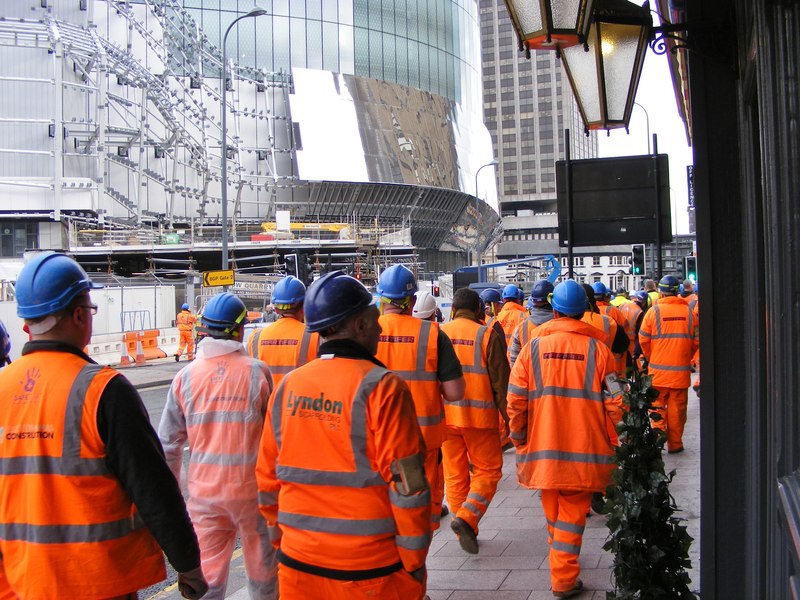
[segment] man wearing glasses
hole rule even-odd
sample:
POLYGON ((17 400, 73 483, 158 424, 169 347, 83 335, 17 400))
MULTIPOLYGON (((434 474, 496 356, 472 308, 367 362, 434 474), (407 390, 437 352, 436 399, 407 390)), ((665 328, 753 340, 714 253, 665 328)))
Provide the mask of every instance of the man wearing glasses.
POLYGON ((24 266, 16 282, 17 314, 23 318, 32 338, 22 349, 22 357, 0 371, 0 485, 0 595, 12 591, 19 597, 135 599, 137 591, 166 578, 162 550, 178 573, 179 590, 187 598, 199 598, 208 589, 200 568, 199 548, 178 485, 167 465, 162 450, 137 391, 117 371, 94 363, 83 351, 92 336, 92 317, 98 310, 89 297, 90 290, 99 288, 76 262, 61 253, 42 252, 24 266))

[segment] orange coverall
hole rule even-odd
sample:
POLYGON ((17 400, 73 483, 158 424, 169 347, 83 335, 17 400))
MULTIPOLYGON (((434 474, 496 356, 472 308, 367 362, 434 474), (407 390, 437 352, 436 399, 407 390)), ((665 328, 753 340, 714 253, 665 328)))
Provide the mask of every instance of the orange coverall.
POLYGON ((180 357, 185 347, 187 348, 187 356, 189 360, 194 360, 194 346, 193 331, 194 325, 197 319, 189 310, 183 310, 176 315, 176 321, 179 332, 179 345, 176 356, 180 357))

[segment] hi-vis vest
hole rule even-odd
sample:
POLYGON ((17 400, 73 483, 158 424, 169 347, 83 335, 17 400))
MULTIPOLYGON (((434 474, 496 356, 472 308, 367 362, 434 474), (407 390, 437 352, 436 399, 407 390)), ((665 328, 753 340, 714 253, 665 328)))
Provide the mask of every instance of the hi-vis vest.
POLYGON ((520 305, 514 302, 508 301, 502 307, 496 318, 504 331, 506 346, 510 348, 512 335, 517 327, 524 319, 528 317, 528 313, 526 309, 520 305))
POLYGON ((642 314, 641 308, 634 302, 626 302, 618 307, 618 309, 625 318, 625 332, 629 339, 629 352, 633 354, 635 345, 636 335, 636 325, 640 315, 642 314))
POLYGON ((511 421, 511 438, 525 442, 517 450, 516 459, 518 479, 521 484, 537 489, 561 489, 591 491, 605 490, 614 467, 612 446, 608 436, 602 379, 614 371, 614 357, 606 346, 586 331, 587 324, 573 322, 559 323, 559 319, 549 322, 551 334, 535 338, 523 349, 511 374, 508 398, 511 421))
POLYGON ((259 508, 268 521, 276 520, 282 532, 281 552, 295 561, 320 568, 340 571, 397 570, 403 566, 414 569, 423 565, 430 540, 430 494, 427 490, 416 495, 404 496, 397 493, 390 465, 394 460, 421 453, 423 449, 407 388, 399 378, 368 360, 322 356, 283 380, 270 399, 258 464, 259 508))
POLYGON ((498 413, 487 369, 487 350, 492 329, 466 318, 458 318, 443 325, 442 330, 450 339, 463 370, 466 385, 464 400, 452 402, 445 401, 445 422, 450 426, 469 428, 497 429, 498 423, 498 413))
POLYGON ((669 388, 688 388, 691 382, 691 369, 690 364, 694 353, 698 347, 699 338, 698 321, 696 314, 691 311, 683 298, 672 296, 665 296, 660 299, 652 309, 645 313, 639 333, 639 341, 643 352, 649 362, 648 370, 652 377, 653 386, 669 388))
POLYGON ((139 516, 129 497, 105 465, 106 450, 97 429, 97 407, 104 389, 117 372, 66 352, 40 351, 26 355, 0 371, 0 387, 3 391, 3 401, 0 406, 0 551, 8 581, 20 598, 111 598, 144 588, 164 579, 165 571, 162 552, 139 516))
POLYGON ((319 334, 308 332, 303 322, 291 317, 283 317, 268 326, 253 332, 247 343, 248 354, 266 363, 273 378, 273 383, 277 387, 284 376, 296 368, 307 363, 316 358, 317 350, 319 343, 319 334))
POLYGON ((176 323, 179 331, 191 332, 195 323, 197 319, 189 310, 183 310, 177 314, 176 319, 176 323))
POLYGON ((438 374, 438 324, 418 319, 409 315, 395 314, 384 314, 378 319, 383 332, 380 336, 376 358, 404 380, 410 389, 426 447, 429 451, 441 447, 445 435, 444 420, 444 411, 438 374))

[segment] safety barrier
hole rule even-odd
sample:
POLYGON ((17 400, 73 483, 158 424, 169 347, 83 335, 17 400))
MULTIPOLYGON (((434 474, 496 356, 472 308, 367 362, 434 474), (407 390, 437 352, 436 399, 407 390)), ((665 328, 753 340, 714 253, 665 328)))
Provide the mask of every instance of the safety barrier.
POLYGON ((173 327, 159 330, 147 330, 128 332, 123 334, 117 333, 102 334, 94 335, 84 350, 93 360, 100 364, 119 366, 126 366, 135 363, 137 340, 137 335, 141 334, 143 355, 146 360, 174 355, 177 350, 179 342, 179 333, 177 328, 173 327), (127 356, 127 362, 122 358, 127 356))
MULTIPOLYGON (((166 352, 159 348, 158 344, 160 331, 156 329, 132 332, 125 332, 124 338, 129 354, 135 357, 138 355, 143 356, 143 360, 151 360, 159 358, 163 358, 167 356, 166 352), (141 343, 141 352, 137 352, 139 343, 141 343)), ((143 361, 141 358, 138 362, 141 364, 143 361)))

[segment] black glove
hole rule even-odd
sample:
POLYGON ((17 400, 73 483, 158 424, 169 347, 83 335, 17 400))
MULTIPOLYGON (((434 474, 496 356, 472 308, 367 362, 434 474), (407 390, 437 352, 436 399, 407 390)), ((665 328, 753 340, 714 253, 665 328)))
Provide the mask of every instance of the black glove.
POLYGON ((197 600, 203 597, 208 590, 208 585, 203 575, 201 568, 198 567, 188 572, 178 573, 178 588, 182 596, 189 600, 197 600))

